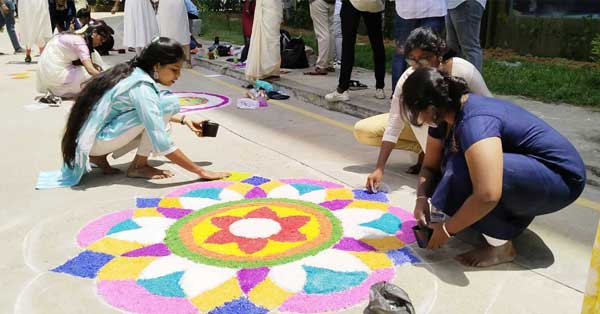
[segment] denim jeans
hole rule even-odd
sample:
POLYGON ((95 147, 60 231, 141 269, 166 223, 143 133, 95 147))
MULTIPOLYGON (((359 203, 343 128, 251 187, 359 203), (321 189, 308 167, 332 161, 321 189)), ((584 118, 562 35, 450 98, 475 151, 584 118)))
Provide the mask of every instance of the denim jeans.
POLYGON ((483 60, 482 51, 480 44, 480 33, 481 21, 483 14, 485 8, 480 3, 475 0, 467 0, 454 9, 449 9, 446 18, 446 23, 447 35, 446 39, 448 48, 454 51, 471 63, 481 72, 483 60))
POLYGON ((414 29, 421 27, 426 27, 430 28, 439 34, 441 34, 444 26, 444 17, 433 17, 414 19, 405 19, 400 17, 396 12, 394 38, 395 36, 396 47, 395 52, 392 58, 392 93, 394 92, 397 81, 407 68, 407 65, 405 61, 406 56, 403 47, 407 38, 414 29))
POLYGON ((18 41, 17 35, 15 29, 15 17, 14 19, 15 11, 15 3, 11 0, 4 0, 4 2, 9 9, 9 12, 5 14, 5 13, 0 10, 0 27, 6 26, 6 30, 10 38, 12 44, 15 51, 21 49, 21 47, 18 41))

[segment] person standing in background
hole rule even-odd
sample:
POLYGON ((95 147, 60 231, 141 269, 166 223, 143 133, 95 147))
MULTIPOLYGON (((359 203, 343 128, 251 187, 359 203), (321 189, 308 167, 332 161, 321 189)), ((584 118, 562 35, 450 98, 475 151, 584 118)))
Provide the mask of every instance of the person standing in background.
POLYGON ((41 54, 44 48, 45 44, 52 36, 51 32, 52 28, 48 4, 48 0, 19 0, 18 5, 20 14, 19 29, 19 33, 21 37, 21 41, 24 43, 26 52, 25 63, 32 63, 31 50, 33 46, 37 45, 41 54))
MULTIPOLYGON (((159 30, 155 12, 151 0, 128 0, 125 2, 124 15, 124 30, 123 43, 125 47, 130 47, 135 48, 136 54, 139 55, 144 47, 148 45, 153 39, 159 35, 159 30)), ((110 13, 115 14, 118 9, 120 0, 116 0, 110 13)))
POLYGON ((242 28, 244 40, 244 47, 241 54, 239 62, 242 63, 246 61, 247 59, 250 43, 252 32, 253 23, 254 15, 256 4, 256 0, 242 0, 242 12, 241 16, 242 24, 242 28))
POLYGON ((334 67, 337 68, 341 67, 342 49, 342 39, 341 20, 340 13, 342 4, 342 0, 335 0, 334 10, 333 25, 333 30, 335 37, 335 60, 334 67))
POLYGON ((170 38, 181 44, 184 50, 186 62, 188 68, 192 67, 191 63, 190 40, 191 36, 186 5, 184 0, 161 0, 159 2, 157 16, 160 33, 160 36, 170 38))
POLYGON ((376 89, 375 98, 380 99, 385 99, 384 87, 385 85, 385 49, 383 39, 383 34, 382 13, 384 9, 384 2, 377 0, 373 1, 361 0, 343 0, 340 14, 342 26, 343 48, 342 62, 339 79, 338 86, 336 90, 326 95, 325 99, 330 102, 343 101, 348 101, 350 98, 349 93, 350 81, 355 59, 355 46, 358 28, 361 17, 362 17, 366 26, 370 43, 373 53, 373 62, 375 66, 376 89))
POLYGON ((394 91, 399 78, 407 68, 406 57, 404 49, 405 42, 411 32, 416 29, 422 27, 429 27, 438 34, 442 34, 444 26, 444 18, 447 12, 446 0, 395 0, 395 6, 396 10, 394 36, 396 46, 392 61, 392 92, 394 91))
POLYGON ((70 26, 76 21, 76 13, 75 2, 72 0, 48 0, 50 16, 52 27, 52 33, 56 28, 58 33, 64 32, 75 29, 70 26))
POLYGON ((245 72, 246 78, 251 81, 273 77, 278 77, 280 73, 281 60, 280 47, 280 28, 283 18, 283 9, 281 0, 256 0, 256 4, 252 30, 252 34, 245 72))
POLYGON ((315 67, 313 71, 305 72, 306 75, 326 75, 330 72, 335 72, 335 70, 331 64, 334 54, 335 40, 333 32, 333 24, 334 0, 309 0, 310 14, 312 20, 317 41, 318 51, 318 56, 315 67))
POLYGON ((480 44, 480 35, 481 21, 486 5, 486 0, 448 0, 448 13, 446 17, 446 39, 449 49, 455 51, 462 57, 471 63, 482 73, 483 56, 480 44))
POLYGON ((0 29, 6 26, 7 33, 10 39, 14 49, 15 54, 24 52, 24 49, 20 46, 17 35, 15 29, 15 3, 11 0, 0 0, 0 29))

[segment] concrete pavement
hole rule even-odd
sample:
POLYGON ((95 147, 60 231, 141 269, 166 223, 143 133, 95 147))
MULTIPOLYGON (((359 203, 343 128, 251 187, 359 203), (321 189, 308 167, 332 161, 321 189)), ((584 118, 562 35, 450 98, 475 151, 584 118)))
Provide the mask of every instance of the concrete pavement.
MULTIPOLYGON (((39 191, 33 189, 39 171, 55 169, 60 165, 60 138, 69 105, 36 111, 24 110, 35 95, 33 66, 6 63, 21 60, 22 56, 0 56, 0 94, 5 120, 0 127, 0 133, 6 134, 3 160, 4 180, 0 180, 0 193, 4 201, 0 209, 0 247, 4 253, 0 265, 0 285, 4 288, 0 296, 0 313, 30 314, 79 313, 121 313, 103 302, 96 294, 94 282, 47 271, 82 251, 74 241, 78 230, 91 220, 106 213, 131 208, 135 197, 157 197, 195 178, 162 158, 153 162, 161 168, 173 170, 177 175, 169 180, 148 181, 91 173, 77 188, 39 191)), ((526 233, 517 239, 516 244, 522 254, 515 262, 483 270, 462 267, 451 258, 473 246, 479 239, 468 233, 452 241, 442 251, 430 252, 412 247, 424 263, 399 266, 394 282, 409 293, 419 313, 579 313, 594 236, 600 212, 575 204, 557 213, 537 218, 526 233)), ((223 128, 216 139, 198 139, 182 127, 175 126, 173 136, 179 147, 194 160, 213 170, 242 171, 273 178, 304 177, 340 182, 350 187, 361 187, 374 166, 378 149, 357 144, 349 130, 358 119, 352 116, 327 110, 295 97, 287 101, 271 101, 268 108, 252 111, 235 109, 235 101, 243 95, 242 82, 226 76, 206 77, 219 74, 202 68, 185 71, 172 90, 195 90, 219 93, 231 97, 233 104, 222 109, 201 112, 198 116, 218 121, 223 128)), ((403 174, 406 167, 415 161, 415 155, 396 151, 391 158, 383 180, 393 188, 389 198, 393 204, 409 211, 413 208, 415 177, 403 174)), ((600 192, 589 186, 584 196, 594 202, 600 202, 600 192)), ((110 162, 124 171, 133 154, 110 162)), ((130 56, 112 55, 105 60, 112 65, 130 56)), ((0 51, 6 51, 10 44, 7 37, 0 35, 0 51)), ((362 313, 363 304, 343 313, 362 313)), ((555 110, 552 117, 562 115, 555 110)))

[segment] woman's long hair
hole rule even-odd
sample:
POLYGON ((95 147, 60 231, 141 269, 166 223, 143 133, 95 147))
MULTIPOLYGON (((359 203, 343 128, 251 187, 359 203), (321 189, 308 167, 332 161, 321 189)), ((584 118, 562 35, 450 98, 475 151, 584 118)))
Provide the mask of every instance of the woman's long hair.
POLYGON ((437 123, 442 122, 443 118, 447 113, 459 111, 461 106, 461 97, 468 92, 468 86, 465 80, 461 78, 452 76, 435 68, 420 68, 411 74, 404 83, 402 90, 402 103, 401 108, 402 113, 410 123, 416 126, 422 126, 418 119, 419 112, 425 111, 431 104, 435 107, 438 119, 437 123))
POLYGON ((88 81, 78 95, 69 115, 62 141, 62 152, 64 163, 69 167, 73 167, 77 145, 77 138, 81 129, 87 120, 94 107, 105 93, 114 87, 121 81, 130 76, 136 66, 144 71, 149 75, 153 77, 154 66, 158 64, 162 66, 179 62, 185 58, 184 50, 178 42, 168 38, 161 37, 153 40, 141 53, 139 57, 134 58, 130 61, 118 64, 110 69, 99 74, 88 81))

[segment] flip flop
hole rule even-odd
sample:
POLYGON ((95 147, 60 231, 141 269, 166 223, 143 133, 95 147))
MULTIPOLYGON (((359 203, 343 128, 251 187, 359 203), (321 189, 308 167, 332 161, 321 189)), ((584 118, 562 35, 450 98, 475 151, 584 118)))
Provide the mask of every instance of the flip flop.
POLYGON ((349 83, 349 89, 352 90, 360 90, 367 89, 368 87, 367 85, 360 82, 361 81, 354 80, 350 80, 349 83))
POLYGON ((327 70, 316 67, 315 67, 313 71, 304 72, 303 74, 306 75, 327 75, 328 73, 328 71, 327 70))
POLYGON ((271 91, 273 92, 268 92, 267 95, 269 99, 281 100, 285 100, 290 98, 290 96, 281 94, 279 92, 271 91))

